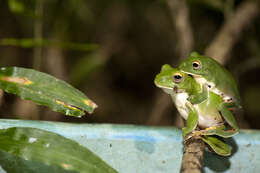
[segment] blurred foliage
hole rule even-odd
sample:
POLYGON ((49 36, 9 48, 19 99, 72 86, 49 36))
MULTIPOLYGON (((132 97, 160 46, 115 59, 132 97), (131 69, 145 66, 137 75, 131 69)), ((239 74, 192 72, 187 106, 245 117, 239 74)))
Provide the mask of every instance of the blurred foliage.
MULTIPOLYGON (((43 48, 41 71, 50 72, 55 76, 55 71, 63 71, 61 78, 74 84, 96 102, 99 106, 94 116, 84 118, 80 120, 67 117, 59 120, 64 121, 122 123, 145 124, 154 106, 155 93, 158 92, 153 83, 153 79, 160 69, 161 65, 169 62, 175 67, 179 60, 176 49, 176 33, 166 0, 145 0, 141 1, 133 0, 87 0, 43 0, 43 15, 40 19, 34 15, 37 0, 11 0, 7 1, 0 1, 0 16, 1 20, 0 35, 1 42, 0 51, 0 66, 18 66, 31 67, 33 60, 33 51, 37 45, 43 48), (37 19, 42 21, 42 40, 34 40, 34 24, 37 19), (28 49, 23 49, 25 43, 28 49), (4 40, 11 37, 11 40, 4 40), (50 66, 51 62, 55 65, 50 66)), ((256 110, 258 104, 255 99, 260 91, 259 77, 260 67, 251 62, 259 56, 260 28, 260 21, 258 17, 241 36, 240 40, 235 45, 230 55, 231 59, 227 62, 226 66, 235 76, 239 83, 242 98, 245 118, 252 128, 260 128, 259 124, 260 119, 256 110)), ((246 0, 187 0, 195 42, 194 49, 202 53, 214 38, 224 22, 225 18, 246 0)), ((0 112, 1 117, 12 117, 13 111, 9 107, 14 107, 16 97, 6 94, 0 112)), ((172 108, 164 112, 158 125, 172 125, 175 120, 176 111, 174 105, 172 108)), ((42 112, 46 111, 42 107, 40 119, 51 120, 42 112)))
POLYGON ((8 4, 10 9, 13 13, 24 13, 24 5, 21 1, 17 0, 8 0, 8 4))
POLYGON ((116 171, 107 164, 100 158, 95 154, 75 141, 69 139, 57 134, 47 131, 39 129, 34 128, 18 127, 13 128, 3 129, 2 128, 0 138, 0 152, 1 156, 0 160, 1 166, 5 171, 3 172, 22 173, 20 172, 33 173, 37 172, 42 173, 50 172, 55 173, 116 173, 116 171))
POLYGON ((18 46, 24 48, 43 47, 55 47, 73 50, 82 51, 92 51, 98 48, 98 45, 96 44, 83 44, 71 42, 53 41, 49 40, 39 39, 19 39, 9 38, 5 38, 0 40, 0 45, 7 46, 18 46))

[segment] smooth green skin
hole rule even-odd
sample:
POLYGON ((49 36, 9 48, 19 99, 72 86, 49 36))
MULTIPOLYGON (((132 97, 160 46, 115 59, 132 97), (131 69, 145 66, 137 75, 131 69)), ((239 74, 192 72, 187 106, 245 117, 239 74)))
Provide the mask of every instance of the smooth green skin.
MULTIPOLYGON (((198 76, 203 77, 207 81, 214 84, 216 89, 217 89, 225 95, 232 97, 232 103, 229 103, 229 107, 240 107, 240 97, 237 84, 233 77, 231 73, 225 69, 225 68, 212 58, 204 56, 201 55, 196 52, 192 52, 189 57, 182 61, 179 66, 179 69, 184 72, 195 76, 195 80, 197 75, 198 76), (200 62, 202 68, 198 69, 194 69, 191 62, 195 61, 195 60, 200 62)), ((210 90, 214 92, 211 88, 210 90)))
POLYGON ((60 112, 66 115, 72 116, 79 117, 83 116, 86 112, 92 113, 97 106, 94 102, 89 99, 86 95, 69 84, 50 75, 32 69, 28 69, 19 67, 2 67, 0 70, 0 88, 9 93, 15 94, 26 100, 31 100, 36 103, 40 105, 47 106, 53 110, 60 112))
POLYGON ((161 72, 157 75, 154 81, 156 86, 162 89, 173 97, 176 93, 175 91, 176 89, 182 92, 186 92, 189 96, 186 103, 186 108, 190 111, 187 119, 186 126, 183 130, 183 137, 192 132, 194 136, 195 135, 217 135, 223 137, 230 137, 238 133, 239 128, 233 115, 228 108, 227 103, 225 103, 221 97, 214 93, 208 90, 204 87, 202 88, 200 84, 199 84, 191 77, 188 74, 184 73, 177 69, 171 67, 171 66, 167 64, 162 66, 161 72), (227 127, 223 125, 215 127, 212 129, 209 125, 209 128, 204 130, 196 131, 194 132, 195 129, 198 124, 198 119, 201 114, 208 117, 204 117, 211 120, 216 119, 221 120, 221 115, 225 120, 233 129, 227 131, 227 127), (175 72, 182 74, 184 78, 183 82, 177 83, 173 82, 173 75, 175 72), (199 108, 195 109, 194 105, 195 105, 199 108))
POLYGON ((27 172, 29 173, 34 172, 47 173, 45 172, 58 173, 116 173, 117 171, 111 167, 95 154, 75 141, 66 138, 62 136, 55 133, 39 129, 26 127, 12 127, 14 128, 2 129, 0 135, 0 152, 1 156, 0 161, 1 167, 8 172, 16 173, 27 172))

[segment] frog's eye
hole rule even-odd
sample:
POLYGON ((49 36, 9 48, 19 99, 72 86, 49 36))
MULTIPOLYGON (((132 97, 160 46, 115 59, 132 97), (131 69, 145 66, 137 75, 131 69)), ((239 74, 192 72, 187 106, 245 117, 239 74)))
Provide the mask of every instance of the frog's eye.
POLYGON ((174 73, 173 76, 173 82, 177 83, 181 83, 182 82, 184 78, 182 74, 180 73, 174 73))
POLYGON ((193 69, 197 70, 201 68, 202 65, 201 64, 198 60, 196 60, 192 62, 193 69))

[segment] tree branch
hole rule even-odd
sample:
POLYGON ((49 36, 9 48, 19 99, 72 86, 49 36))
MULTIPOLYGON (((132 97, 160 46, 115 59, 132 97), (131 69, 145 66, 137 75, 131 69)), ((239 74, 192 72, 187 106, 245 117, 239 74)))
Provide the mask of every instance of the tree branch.
POLYGON ((171 14, 172 18, 172 21, 175 26, 177 39, 177 52, 178 56, 182 59, 188 56, 190 52, 193 48, 194 41, 193 37, 192 28, 190 24, 189 15, 189 11, 185 1, 175 0, 168 0, 167 3, 170 9, 171 14))
POLYGON ((182 159, 182 163, 180 173, 200 173, 202 172, 203 164, 203 158, 205 147, 205 143, 198 137, 193 136, 193 137, 188 140, 189 141, 184 142, 184 150, 182 159))
POLYGON ((228 18, 220 30, 215 38, 210 45, 206 48, 205 55, 212 57, 213 57, 222 64, 226 64, 225 63, 228 59, 227 55, 229 54, 234 44, 236 43, 240 36, 243 30, 250 25, 255 18, 259 15, 259 10, 260 10, 259 6, 256 1, 244 1, 244 2, 240 4, 233 16, 228 18))

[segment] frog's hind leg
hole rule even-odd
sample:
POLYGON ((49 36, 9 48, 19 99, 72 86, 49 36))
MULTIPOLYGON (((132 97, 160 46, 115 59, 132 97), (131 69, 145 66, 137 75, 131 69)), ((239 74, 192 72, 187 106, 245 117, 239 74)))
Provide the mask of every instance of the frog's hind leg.
POLYGON ((193 131, 193 136, 206 136, 215 135, 226 138, 231 137, 238 133, 239 132, 232 129, 233 130, 226 130, 225 127, 226 129, 225 125, 220 125, 218 126, 214 126, 201 130, 197 131, 193 131))
POLYGON ((219 110, 222 116, 225 120, 232 128, 231 132, 232 130, 234 133, 238 133, 239 129, 239 128, 236 122, 235 118, 230 110, 229 111, 227 104, 229 103, 223 103, 219 106, 219 110))
MULTIPOLYGON (((212 126, 208 128, 197 131, 193 131, 193 136, 204 136, 215 135, 223 137, 223 133, 225 132, 225 127, 224 125, 220 125, 218 126, 212 126)), ((224 136, 226 136, 225 134, 224 136)))
POLYGON ((197 136, 208 135, 215 135, 226 138, 231 137, 238 133, 239 131, 239 129, 235 119, 232 113, 228 108, 226 105, 226 103, 222 103, 219 107, 219 109, 218 109, 220 113, 225 120, 230 126, 233 129, 226 129, 226 126, 224 125, 218 126, 214 126, 204 129, 206 130, 194 131, 193 134, 197 136))
POLYGON ((220 113, 225 120, 230 126, 233 129, 226 129, 226 126, 224 125, 218 126, 214 126, 204 129, 206 130, 194 131, 193 134, 197 136, 208 135, 215 135, 226 138, 231 137, 238 133, 239 131, 239 129, 235 119, 232 113, 229 109, 230 107, 230 103, 221 103, 218 109, 220 113))

